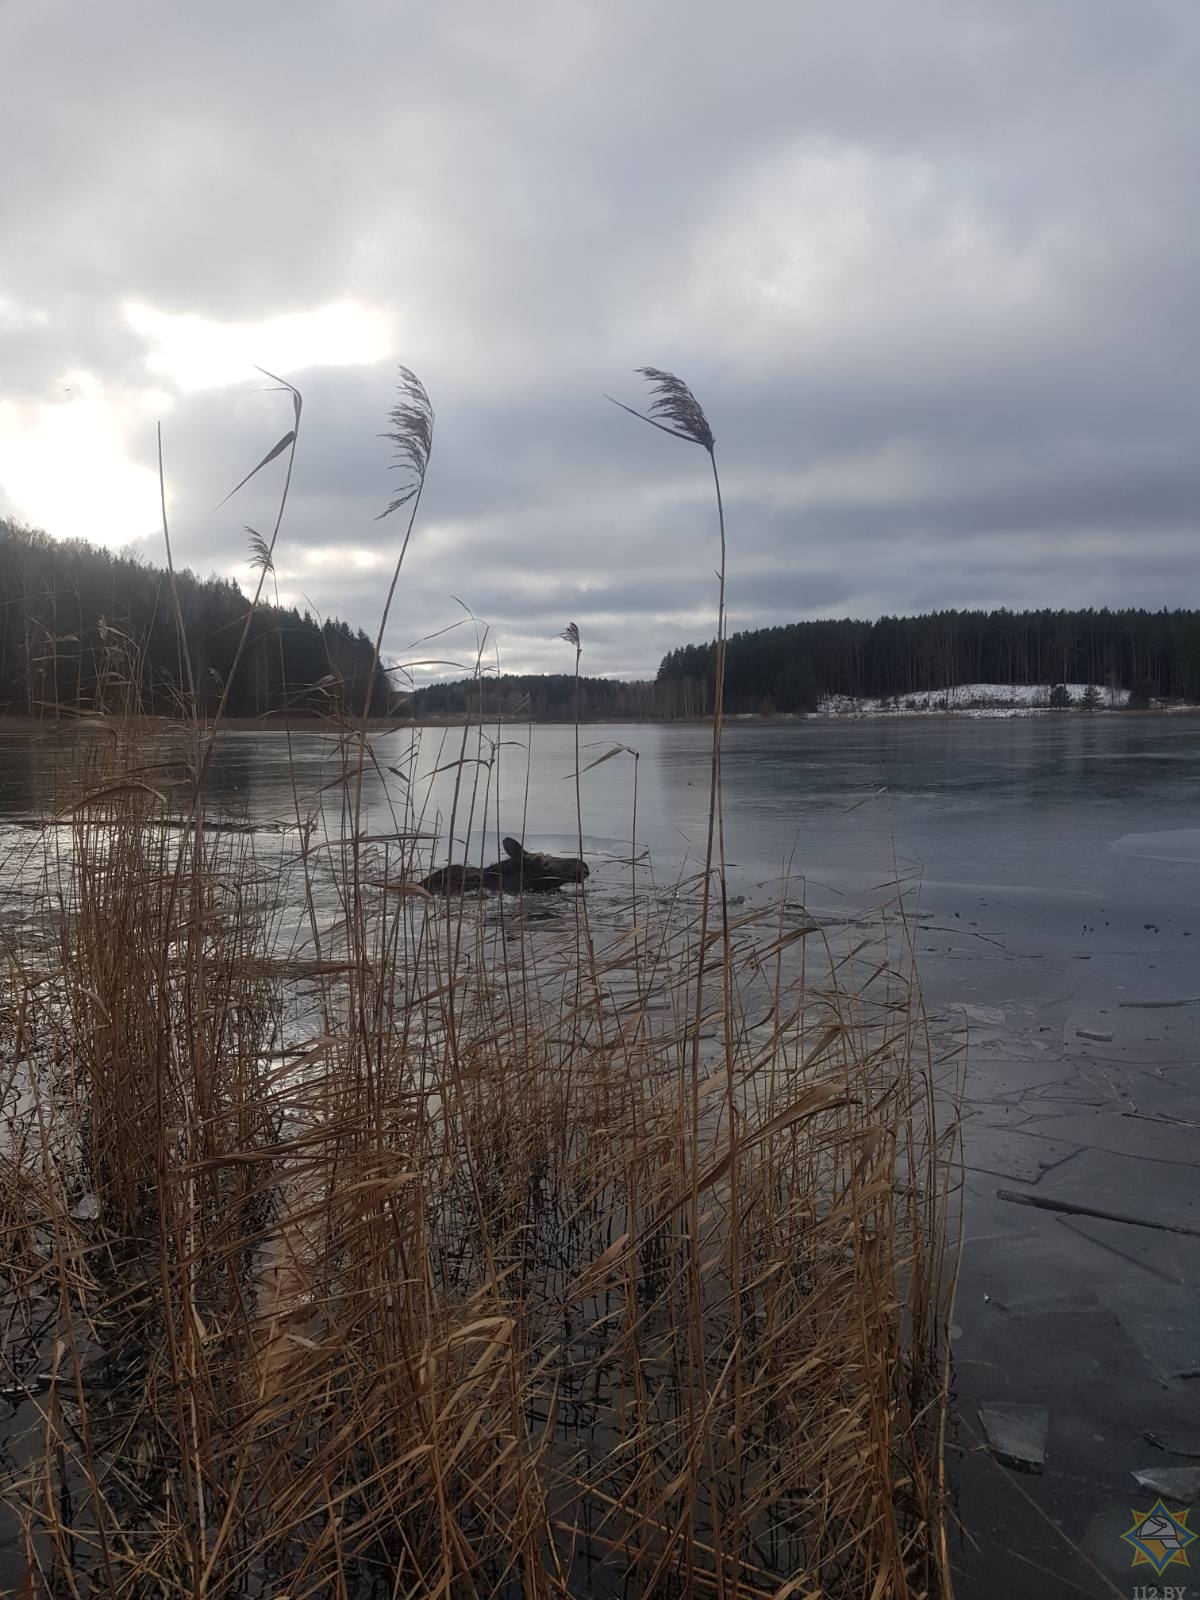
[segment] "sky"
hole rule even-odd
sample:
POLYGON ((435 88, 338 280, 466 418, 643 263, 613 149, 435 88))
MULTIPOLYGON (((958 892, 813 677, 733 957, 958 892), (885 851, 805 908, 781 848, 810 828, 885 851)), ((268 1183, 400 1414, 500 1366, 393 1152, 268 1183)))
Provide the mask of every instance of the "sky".
POLYGON ((713 635, 719 549, 705 453, 645 427, 605 400, 644 403, 637 366, 669 368, 690 384, 710 417, 727 502, 730 628, 951 607, 1200 604, 1200 11, 1192 0, 562 0, 416 7, 401 0, 150 6, 145 0, 0 0, 0 144, 0 516, 163 559, 155 437, 160 422, 175 561, 252 584, 247 526, 270 533, 282 483, 282 457, 218 509, 218 502, 291 425, 291 405, 255 369, 285 375, 304 395, 295 469, 275 560, 280 598, 374 633, 405 529, 401 514, 378 521, 396 482, 385 432, 400 362, 422 378, 437 414, 427 485, 388 622, 384 648, 420 681, 471 667, 481 637, 487 662, 511 671, 569 671, 566 622, 579 624, 586 673, 652 675, 666 650, 713 635))

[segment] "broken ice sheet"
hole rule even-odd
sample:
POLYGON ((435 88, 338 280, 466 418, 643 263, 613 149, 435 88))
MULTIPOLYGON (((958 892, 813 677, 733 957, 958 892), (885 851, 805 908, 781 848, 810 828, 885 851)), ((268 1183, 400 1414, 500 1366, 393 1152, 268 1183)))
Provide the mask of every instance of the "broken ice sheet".
POLYGON ((1182 1501, 1190 1501, 1200 1496, 1200 1467, 1151 1467, 1136 1471, 1132 1474, 1140 1487, 1182 1501))
POLYGON ((1044 1471, 1046 1438, 1048 1430, 1048 1410, 1043 1407, 1005 1403, 997 1403, 978 1407, 978 1416, 986 1434, 989 1447, 1000 1462, 1018 1470, 1039 1474, 1044 1471))
POLYGON ((1159 1285, 1150 1299, 1142 1285, 1103 1284, 1096 1287, 1098 1295, 1148 1362, 1167 1380, 1178 1378, 1200 1366, 1200 1293, 1187 1285, 1159 1285))
POLYGON ((1158 1433, 1147 1430, 1143 1435, 1144 1439, 1167 1453, 1192 1458, 1200 1459, 1200 1433, 1191 1434, 1158 1433))
POLYGON ((1004 1008, 969 1004, 965 1004, 958 1008, 966 1020, 968 1024, 978 1026, 1003 1026, 1007 1020, 1004 1008))

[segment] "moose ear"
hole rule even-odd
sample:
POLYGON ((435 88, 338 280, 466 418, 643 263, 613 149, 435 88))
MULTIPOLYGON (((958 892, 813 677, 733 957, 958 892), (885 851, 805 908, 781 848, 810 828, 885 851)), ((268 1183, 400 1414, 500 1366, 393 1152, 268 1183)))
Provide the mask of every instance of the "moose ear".
POLYGON ((505 837, 502 841, 502 846, 507 855, 515 861, 521 861, 525 853, 522 845, 516 840, 510 837, 505 837))

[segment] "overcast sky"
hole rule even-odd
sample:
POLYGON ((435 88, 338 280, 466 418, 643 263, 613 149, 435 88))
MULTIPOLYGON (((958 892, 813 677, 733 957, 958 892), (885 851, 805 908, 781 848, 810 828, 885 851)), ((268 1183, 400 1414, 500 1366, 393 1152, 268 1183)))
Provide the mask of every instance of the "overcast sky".
POLYGON ((255 363, 286 374, 305 395, 296 477, 276 561, 282 597, 373 630, 403 525, 375 519, 391 494, 385 426, 399 361, 423 378, 438 414, 428 486, 387 634, 393 657, 471 656, 471 628, 409 648, 472 609, 508 670, 567 670, 572 652, 555 636, 569 619, 582 628, 585 671, 642 676, 675 644, 712 636, 716 539, 704 453, 645 428, 602 399, 642 400, 636 365, 667 366, 688 380, 709 413, 728 495, 731 626, 956 606, 1200 604, 1200 10, 1193 0, 597 0, 419 6, 391 0, 147 4, 144 0, 0 0, 0 515, 161 557, 153 428, 162 420, 173 536, 180 563, 250 581, 245 524, 268 528, 279 462, 217 512, 218 500, 290 425, 290 406, 254 373, 255 363))

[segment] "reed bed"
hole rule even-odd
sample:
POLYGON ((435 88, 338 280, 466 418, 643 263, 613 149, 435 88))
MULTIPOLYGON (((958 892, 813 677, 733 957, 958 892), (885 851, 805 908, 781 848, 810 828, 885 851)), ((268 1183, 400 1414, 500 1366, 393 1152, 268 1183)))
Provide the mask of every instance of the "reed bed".
MULTIPOLYGON (((7 944, 0 996, 0 1386, 14 1414, 0 1460, 12 1587, 27 1596, 692 1596, 909 1600, 950 1594, 944 1518, 946 1164, 954 1127, 942 1128, 904 915, 887 907, 863 937, 832 934, 787 902, 741 911, 726 901, 719 809, 704 870, 693 881, 661 884, 631 855, 619 907, 595 915, 583 891, 547 918, 512 900, 432 899, 418 886, 437 845, 404 772, 387 834, 367 831, 363 774, 382 775, 365 718, 339 721, 341 814, 300 808, 278 840, 212 828, 201 800, 212 735, 193 719, 151 737, 127 717, 106 718, 31 874, 37 929, 7 944)), ((467 755, 464 733, 449 837, 490 814, 489 773, 467 755)))

